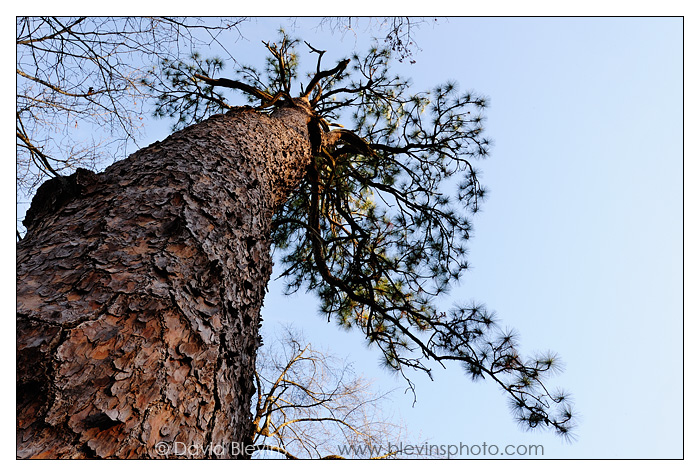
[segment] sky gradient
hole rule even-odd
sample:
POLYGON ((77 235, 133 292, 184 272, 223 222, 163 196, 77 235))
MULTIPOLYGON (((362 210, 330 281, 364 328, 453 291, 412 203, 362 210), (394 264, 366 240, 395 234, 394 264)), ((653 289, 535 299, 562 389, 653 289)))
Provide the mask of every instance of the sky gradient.
MULTIPOLYGON (((682 456, 682 169, 682 21, 677 18, 544 18, 453 18, 417 32, 416 64, 398 64, 397 71, 412 78, 415 88, 425 90, 449 79, 490 98, 485 129, 494 142, 490 158, 478 164, 490 194, 475 222, 469 257, 473 268, 444 303, 477 300, 496 312, 503 325, 517 329, 524 350, 555 350, 565 363, 565 371, 551 382, 572 392, 579 418, 577 443, 567 444, 548 432, 523 433, 510 417, 505 396, 488 381, 472 383, 460 368, 436 369, 434 383, 417 375, 417 403, 412 407, 412 396, 403 394, 403 384, 378 367, 379 355, 365 348, 360 333, 344 333, 316 315, 311 296, 279 298, 280 282, 272 282, 263 313, 269 331, 274 320, 295 324, 313 342, 355 360, 357 369, 384 388, 396 386, 396 408, 418 441, 440 444, 543 444, 548 458, 677 458, 682 456)), ((357 30, 357 37, 312 35, 298 24, 291 34, 312 39, 311 44, 342 56, 350 46, 362 51, 368 36, 357 30)), ((277 26, 269 18, 259 24, 260 31, 277 26)))

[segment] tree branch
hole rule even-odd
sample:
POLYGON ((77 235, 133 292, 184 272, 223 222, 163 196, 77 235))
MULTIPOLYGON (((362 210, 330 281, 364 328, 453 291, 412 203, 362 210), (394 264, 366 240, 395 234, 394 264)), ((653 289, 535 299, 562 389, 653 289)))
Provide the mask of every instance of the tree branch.
POLYGON ((254 87, 239 81, 226 78, 215 79, 196 73, 193 78, 201 80, 212 86, 217 86, 240 90, 245 92, 265 102, 270 102, 273 98, 273 96, 266 92, 254 87))
POLYGON ((311 93, 317 85, 323 78, 335 75, 340 73, 345 70, 351 59, 345 59, 347 60, 340 61, 336 67, 331 70, 322 71, 318 71, 311 80, 304 91, 302 97, 308 99, 311 93))

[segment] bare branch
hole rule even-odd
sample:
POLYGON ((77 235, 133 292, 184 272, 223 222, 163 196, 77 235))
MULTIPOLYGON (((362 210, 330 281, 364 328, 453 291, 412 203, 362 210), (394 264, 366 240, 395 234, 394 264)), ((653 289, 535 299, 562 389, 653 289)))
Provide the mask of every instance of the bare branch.
MULTIPOLYGON (((319 351, 308 345, 302 346, 300 338, 289 329, 273 348, 264 349, 258 360, 259 385, 263 388, 261 398, 270 404, 257 413, 256 422, 266 418, 265 425, 257 424, 254 443, 262 456, 267 451, 281 454, 290 459, 303 458, 342 458, 336 454, 341 445, 380 444, 400 437, 402 427, 392 422, 390 417, 384 412, 382 404, 386 401, 388 393, 375 393, 369 383, 355 376, 350 366, 333 355, 319 351)), ((383 457, 395 457, 388 454, 383 457)))
POLYGON ((29 196, 52 169, 58 173, 72 172, 77 166, 89 167, 103 157, 115 158, 137 139, 147 103, 152 98, 142 86, 142 80, 153 76, 152 65, 163 59, 170 59, 182 49, 189 49, 203 42, 193 33, 197 30, 206 31, 214 38, 222 31, 235 29, 242 19, 210 21, 206 24, 184 19, 157 17, 17 17, 17 112, 24 125, 22 135, 18 135, 17 171, 19 189, 29 196), (80 146, 72 135, 72 130, 79 125, 92 138, 80 146), (84 154, 76 154, 71 151, 77 146, 84 148, 84 154), (43 151, 42 161, 36 151, 43 151))

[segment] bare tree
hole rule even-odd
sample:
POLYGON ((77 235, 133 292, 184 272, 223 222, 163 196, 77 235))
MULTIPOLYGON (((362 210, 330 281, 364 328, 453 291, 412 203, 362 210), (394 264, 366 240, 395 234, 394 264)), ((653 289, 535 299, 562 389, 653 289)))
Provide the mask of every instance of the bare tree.
POLYGON ((150 91, 142 86, 142 80, 152 75, 158 62, 165 58, 175 58, 196 48, 215 43, 222 32, 236 29, 243 20, 226 18, 211 20, 156 17, 17 17, 17 178, 19 189, 29 197, 46 177, 71 174, 77 167, 92 168, 114 155, 137 137, 149 110, 150 91))
MULTIPOLYGON (((384 405, 389 404, 389 394, 376 391, 372 382, 356 375, 351 365, 326 351, 317 350, 288 328, 282 337, 271 346, 265 345, 259 353, 256 375, 257 394, 254 407, 255 436, 253 444, 259 458, 271 453, 278 453, 289 459, 310 458, 329 459, 351 457, 368 457, 365 453, 354 454, 350 451, 344 451, 344 455, 339 455, 339 448, 381 448, 385 443, 399 441, 405 433, 405 427, 394 421, 384 405)), ((370 456, 376 459, 396 457, 388 452, 370 456)))

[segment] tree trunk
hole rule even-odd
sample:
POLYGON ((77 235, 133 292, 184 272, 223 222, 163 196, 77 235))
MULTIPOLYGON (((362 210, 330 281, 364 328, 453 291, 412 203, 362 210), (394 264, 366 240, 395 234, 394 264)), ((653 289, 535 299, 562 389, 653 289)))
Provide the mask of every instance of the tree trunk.
POLYGON ((261 307, 271 270, 270 237, 272 214, 303 176, 311 159, 308 110, 300 106, 281 109, 270 117, 242 107, 182 130, 95 175, 82 170, 59 183, 54 180, 39 191, 27 216, 29 232, 17 245, 17 456, 21 458, 70 458, 93 457, 142 458, 170 456, 199 457, 246 457, 239 449, 252 440, 251 401, 261 307))

